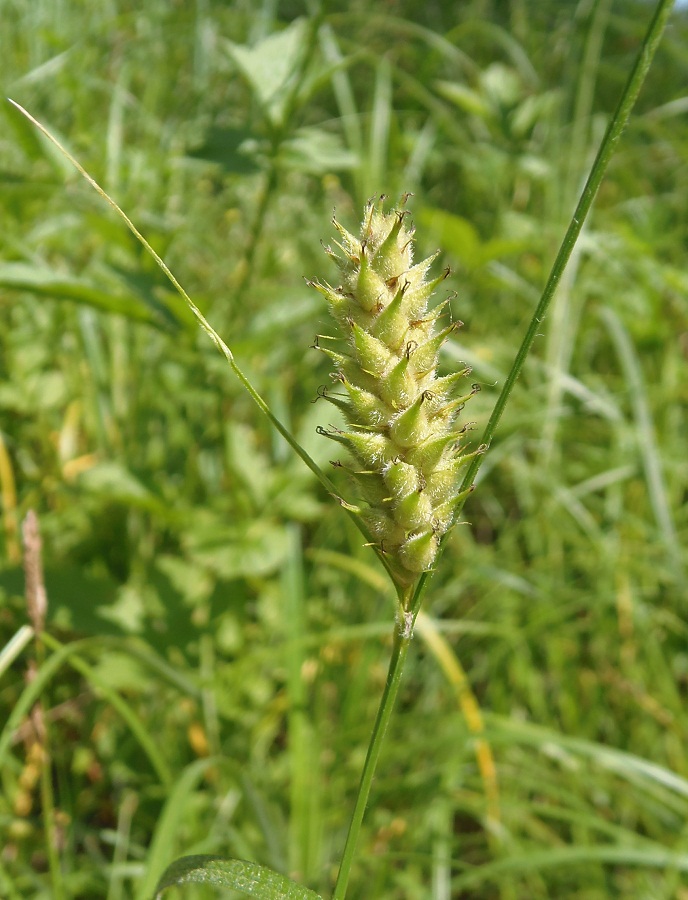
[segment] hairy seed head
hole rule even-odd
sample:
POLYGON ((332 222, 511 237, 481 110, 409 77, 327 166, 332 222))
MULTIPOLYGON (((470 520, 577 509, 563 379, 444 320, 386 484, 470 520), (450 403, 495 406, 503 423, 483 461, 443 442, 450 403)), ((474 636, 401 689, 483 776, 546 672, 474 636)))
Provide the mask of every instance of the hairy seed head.
POLYGON ((463 465, 474 454, 463 454, 459 444, 467 427, 457 428, 456 417, 477 387, 461 396, 457 389, 460 378, 470 373, 469 369, 439 378, 436 371, 441 347, 460 323, 437 325, 444 303, 429 312, 427 304, 435 288, 447 277, 448 270, 438 277, 428 278, 429 269, 437 254, 413 265, 413 234, 403 208, 384 212, 383 197, 367 203, 359 236, 353 236, 334 218, 339 254, 327 246, 326 253, 336 262, 341 280, 339 286, 310 282, 326 298, 344 345, 338 351, 315 344, 334 361, 340 396, 320 393, 343 411, 348 424, 347 430, 318 430, 347 448, 354 462, 352 474, 364 504, 357 508, 400 586, 410 585, 434 564, 441 536, 452 526, 456 506, 463 497, 460 488, 463 465))

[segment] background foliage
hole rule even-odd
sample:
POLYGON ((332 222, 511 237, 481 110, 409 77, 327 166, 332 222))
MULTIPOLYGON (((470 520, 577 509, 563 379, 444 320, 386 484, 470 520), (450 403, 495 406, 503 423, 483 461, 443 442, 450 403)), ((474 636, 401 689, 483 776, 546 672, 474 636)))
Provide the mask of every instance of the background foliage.
MULTIPOLYGON (((26 620, 18 523, 35 508, 43 532, 50 633, 73 649, 42 685, 66 897, 148 897, 164 864, 180 853, 222 853, 268 864, 325 893, 331 886, 384 673, 393 603, 380 569, 341 511, 268 427, 155 267, 93 192, 8 105, 0 110, 0 471, 4 539, 0 575, 0 637, 3 645, 26 620)), ((351 897, 386 898, 688 897, 688 881, 668 852, 688 852, 686 585, 688 278, 685 272, 688 196, 685 13, 675 15, 540 339, 481 473, 480 483, 433 579, 428 612, 462 664, 486 718, 498 781, 487 788, 476 763, 475 742, 435 643, 420 635, 378 774, 351 897)), ((314 428, 332 421, 332 410, 312 401, 328 378, 327 360, 308 348, 329 326, 321 298, 302 277, 336 278, 318 243, 331 240, 330 212, 353 228, 369 195, 410 191, 420 253, 442 248, 453 315, 466 323, 445 354, 446 371, 467 360, 483 389, 466 410, 482 427, 532 311, 651 11, 641 2, 330 3, 326 12, 298 3, 0 1, 2 88, 54 131, 136 222, 228 343, 270 404, 323 466, 333 451, 314 428)), ((31 730, 25 725, 2 759, 0 893, 7 898, 56 896, 48 870, 31 730)), ((27 648, 0 680, 0 723, 17 707, 32 650, 27 648)))

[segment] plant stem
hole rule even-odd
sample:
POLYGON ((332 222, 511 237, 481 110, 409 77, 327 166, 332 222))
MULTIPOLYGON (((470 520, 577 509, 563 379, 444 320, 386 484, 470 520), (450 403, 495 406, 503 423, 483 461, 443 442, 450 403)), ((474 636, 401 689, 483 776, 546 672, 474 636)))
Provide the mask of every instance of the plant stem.
MULTIPOLYGON (((394 708, 411 639, 412 631, 408 626, 406 618, 401 618, 395 625, 392 652, 384 692, 381 699, 373 729, 363 769, 357 797, 348 832, 332 900, 343 900, 346 893, 357 842, 384 736, 394 708)), ((403 615, 404 603, 400 614, 403 615)))
POLYGON ((255 270, 255 258, 264 229, 268 208, 278 185, 280 173, 280 156, 284 142, 295 130, 296 116, 300 91, 307 72, 317 48, 318 33, 324 17, 324 11, 321 3, 310 3, 312 17, 309 23, 309 30, 300 62, 293 75, 292 87, 286 101, 282 120, 277 128, 271 128, 268 122, 271 133, 270 140, 269 166, 260 195, 257 208, 249 234, 240 277, 235 289, 234 307, 240 310, 255 270))
POLYGON ((56 813, 52 780, 51 755, 47 742, 48 738, 46 733, 46 745, 43 750, 43 756, 41 764, 40 791, 46 848, 51 876, 51 887, 55 900, 61 900, 65 897, 61 864, 58 848, 58 843, 56 823, 56 813))

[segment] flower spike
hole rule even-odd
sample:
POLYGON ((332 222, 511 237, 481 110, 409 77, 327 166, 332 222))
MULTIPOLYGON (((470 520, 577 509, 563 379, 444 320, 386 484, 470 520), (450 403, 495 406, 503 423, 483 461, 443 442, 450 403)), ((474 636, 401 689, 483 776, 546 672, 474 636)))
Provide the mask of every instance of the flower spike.
MULTIPOLYGON (((350 233, 333 217, 339 255, 328 245, 324 250, 337 265, 340 282, 336 288, 317 281, 308 282, 325 297, 347 347, 341 352, 321 347, 337 368, 334 376, 343 396, 320 395, 342 409, 348 424, 347 430, 318 428, 319 432, 347 448, 356 465, 349 471, 365 504, 357 507, 397 583, 405 588, 433 567, 442 535, 452 526, 456 507, 465 495, 460 488, 463 465, 484 447, 468 455, 460 446, 464 430, 454 421, 466 402, 478 389, 453 393, 460 379, 470 373, 470 368, 439 378, 436 371, 441 346, 461 323, 454 322, 439 330, 435 327, 444 303, 428 311, 428 302, 435 288, 448 276, 448 269, 434 279, 426 276, 437 254, 413 265, 413 232, 405 209, 384 210, 384 196, 368 202, 358 237, 350 233)), ((404 205, 409 195, 403 195, 400 206, 404 205)))

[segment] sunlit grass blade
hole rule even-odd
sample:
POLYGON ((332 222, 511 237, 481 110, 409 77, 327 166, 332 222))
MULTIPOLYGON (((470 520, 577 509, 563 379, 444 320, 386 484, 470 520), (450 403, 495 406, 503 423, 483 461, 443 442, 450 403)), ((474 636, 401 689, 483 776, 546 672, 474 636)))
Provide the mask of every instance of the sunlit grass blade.
POLYGON ((486 717, 488 724, 488 732, 494 741, 513 741, 541 747, 559 747, 588 759, 597 766, 631 783, 638 785, 645 785, 648 790, 660 787, 683 804, 683 808, 688 809, 684 804, 688 797, 688 779, 664 767, 635 755, 595 742, 565 735, 552 729, 530 723, 511 720, 488 713, 486 717))
POLYGON ((23 625, 18 630, 0 651, 0 679, 31 641, 34 635, 34 629, 28 625, 23 625))

